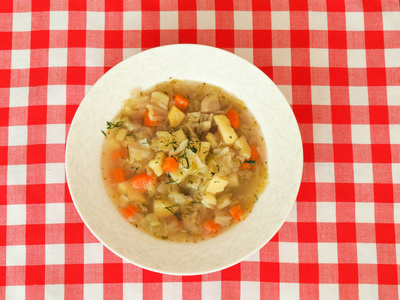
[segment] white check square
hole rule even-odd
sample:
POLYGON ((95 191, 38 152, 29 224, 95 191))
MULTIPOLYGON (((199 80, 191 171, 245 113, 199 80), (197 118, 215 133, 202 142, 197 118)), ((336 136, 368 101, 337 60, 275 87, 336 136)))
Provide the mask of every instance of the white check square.
POLYGON ((65 222, 65 204, 63 203, 49 203, 47 204, 46 205, 46 224, 61 224, 65 222))
POLYGON ((30 31, 31 29, 31 13, 25 12, 21 12, 23 13, 13 13, 12 16, 12 31, 15 32, 19 32, 30 31))
POLYGON ((318 263, 323 264, 327 263, 328 264, 337 264, 338 262, 338 255, 337 244, 335 243, 318 243, 318 263))
MULTIPOLYGON (((394 48, 396 49, 386 49, 384 50, 385 54, 385 66, 388 68, 399 68, 400 66, 400 49, 398 48, 394 48)), ((399 102, 400 104, 400 100, 399 98, 399 102)))
POLYGON ((86 66, 91 67, 104 67, 104 49, 102 48, 86 48, 86 66))
POLYGON ((197 11, 197 29, 202 30, 215 30, 215 11, 197 11))
POLYGON ((400 86, 388 86, 386 87, 387 91, 387 101, 388 105, 400 105, 400 86))
POLYGON ((9 103, 10 107, 23 107, 28 106, 29 100, 29 88, 27 87, 17 87, 13 88, 10 88, 10 99, 9 103))
POLYGON ((331 105, 331 101, 330 86, 317 86, 313 85, 312 87, 311 85, 311 96, 312 104, 317 105, 331 105))
POLYGON ((332 223, 336 222, 336 203, 334 202, 317 202, 316 205, 316 214, 317 222, 328 222, 332 223))
POLYGON ((11 68, 14 69, 28 69, 30 66, 30 50, 26 50, 24 49, 22 50, 12 50, 11 63, 11 68))
POLYGON ((346 30, 349 31, 363 31, 365 30, 364 25, 364 13, 362 12, 347 12, 345 13, 346 23, 346 30))
POLYGON ((5 298, 6 300, 21 299, 25 299, 25 285, 19 285, 15 286, 6 286, 5 289, 5 298))
POLYGON ((253 23, 252 12, 250 11, 234 11, 234 29, 237 30, 252 30, 253 28, 253 23))
POLYGON ((202 299, 203 300, 208 300, 221 299, 221 282, 215 281, 203 281, 202 283, 201 281, 202 299))
POLYGON ((7 185, 26 185, 26 180, 27 166, 25 165, 8 165, 7 170, 7 185))
POLYGON ((123 30, 141 30, 142 28, 142 15, 140 11, 124 11, 123 14, 123 30))
POLYGON ((355 144, 370 144, 371 142, 370 125, 362 124, 353 124, 351 125, 351 129, 352 143, 355 144))
POLYGON ((279 242, 279 258, 280 262, 289 263, 297 263, 299 262, 298 245, 297 243, 283 242, 279 242))
POLYGON ((373 183, 373 172, 372 163, 355 163, 353 164, 354 178, 354 183, 373 183))
POLYGON ((374 243, 357 243, 357 259, 359 264, 377 264, 377 251, 376 244, 374 243))
POLYGON ((84 288, 84 299, 103 299, 103 284, 100 283, 92 284, 85 283, 83 286, 84 288))
POLYGON ((329 53, 328 49, 314 48, 310 48, 310 66, 313 67, 329 67, 329 53))
POLYGON ((348 49, 347 52, 348 67, 351 68, 366 68, 366 53, 365 49, 348 49))
POLYGON ((123 283, 123 294, 125 295, 129 295, 129 298, 132 299, 143 299, 143 283, 123 283))
POLYGON ((327 12, 321 12, 313 11, 309 11, 309 29, 312 30, 327 30, 328 26, 327 25, 327 12))
POLYGON ((49 26, 50 30, 67 30, 68 28, 68 11, 50 11, 50 22, 49 26))
POLYGON ((102 264, 103 262, 103 247, 101 243, 85 243, 84 246, 84 263, 87 264, 102 264))
POLYGON ((130 57, 141 52, 141 49, 139 48, 124 48, 123 51, 123 59, 125 59, 130 57))
POLYGON ((368 300, 375 300, 380 298, 379 296, 378 285, 376 284, 360 284, 358 285, 359 299, 368 300))
POLYGON ((319 163, 315 163, 315 176, 316 182, 327 183, 334 183, 335 181, 335 177, 334 164, 332 163, 327 163, 317 162, 319 163))
POLYGON ((45 247, 45 261, 46 265, 63 265, 65 262, 65 245, 63 244, 46 244, 45 247))
POLYGON ((291 105, 293 103, 292 96, 292 85, 278 85, 278 87, 286 99, 289 104, 291 105))
POLYGON ((289 48, 273 48, 272 51, 272 62, 274 66, 291 66, 291 49, 289 48))
POLYGON ((58 183, 65 183, 65 168, 64 163, 50 163, 46 164, 46 182, 47 184, 58 183))
POLYGON ((356 202, 355 205, 355 217, 356 223, 374 223, 375 221, 375 216, 374 203, 366 202, 356 202))
POLYGON ((99 11, 94 12, 88 11, 86 14, 86 30, 98 30, 103 31, 105 28, 105 12, 97 12, 99 11))
POLYGON ((163 282, 162 285, 162 291, 163 299, 182 299, 182 282, 163 282))
POLYGON ((392 180, 393 184, 400 184, 400 163, 392 163, 392 180))
POLYGON ((291 283, 281 282, 280 285, 280 299, 300 299, 299 292, 299 283, 291 283))
POLYGON ((48 60, 49 66, 50 67, 66 67, 67 65, 67 48, 51 48, 50 47, 48 57, 49 55, 49 62, 48 60))
POLYGON ((8 145, 11 146, 19 146, 23 145, 23 146, 27 145, 27 131, 28 127, 25 125, 21 125, 23 126, 9 126, 8 137, 8 145))
POLYGON ((260 299, 260 282, 248 281, 241 281, 240 284, 240 299, 243 300, 249 300, 260 299))
POLYGON ((319 299, 339 299, 339 289, 338 284, 319 284, 319 299))
POLYGON ((274 30, 290 30, 290 12, 288 11, 271 11, 271 29, 274 30))
POLYGON ((349 89, 349 99, 350 105, 360 105, 362 106, 369 105, 368 96, 368 87, 364 86, 350 86, 349 89))
POLYGON ((383 13, 382 11, 383 30, 386 31, 398 31, 400 27, 400 12, 398 11, 384 11, 383 13))
POLYGON ((178 11, 161 11, 160 14, 160 29, 165 30, 174 30, 178 29, 179 25, 179 16, 178 11))
POLYGON ((62 284, 46 284, 45 287, 45 299, 63 299, 64 297, 64 285, 62 284))
POLYGON ((12 245, 10 246, 6 246, 6 266, 25 266, 26 262, 26 246, 24 245, 12 245))
POLYGON ((235 48, 235 54, 250 62, 251 63, 253 63, 253 49, 251 48, 235 48))
POLYGON ((333 124, 313 124, 313 135, 314 143, 330 144, 333 142, 332 125, 333 124))
POLYGON ((65 139, 66 131, 65 124, 48 124, 46 127, 46 143, 49 144, 63 144, 65 143, 65 139))
POLYGON ((26 205, 24 204, 9 204, 11 205, 7 205, 7 225, 25 225, 26 223, 26 205))
POLYGON ((66 103, 66 86, 64 85, 48 85, 47 90, 47 104, 50 105, 65 105, 66 103))

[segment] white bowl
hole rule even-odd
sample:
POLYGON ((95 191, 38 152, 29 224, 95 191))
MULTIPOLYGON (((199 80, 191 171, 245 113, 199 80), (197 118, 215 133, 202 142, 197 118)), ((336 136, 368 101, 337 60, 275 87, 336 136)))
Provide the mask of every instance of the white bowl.
POLYGON ((114 67, 98 80, 81 103, 73 119, 68 136, 66 154, 66 168, 68 185, 75 205, 84 222, 94 235, 110 250, 127 261, 144 268, 163 273, 181 275, 190 275, 207 273, 224 269, 245 259, 265 245, 279 229, 287 217, 296 198, 301 180, 303 164, 302 142, 297 123, 291 109, 286 100, 275 84, 261 71, 253 65, 232 53, 212 47, 197 45, 181 44, 160 47, 144 51, 125 60, 114 67), (101 177, 100 162, 101 149, 104 138, 101 130, 105 129, 106 121, 113 119, 133 88, 148 89, 156 84, 171 79, 186 79, 209 83, 220 87, 243 100, 256 118, 261 127, 266 142, 269 173, 269 182, 264 192, 256 203, 252 212, 245 220, 226 232, 211 239, 197 243, 177 243, 156 239, 140 231, 128 223, 120 214, 110 201, 105 191, 101 177))

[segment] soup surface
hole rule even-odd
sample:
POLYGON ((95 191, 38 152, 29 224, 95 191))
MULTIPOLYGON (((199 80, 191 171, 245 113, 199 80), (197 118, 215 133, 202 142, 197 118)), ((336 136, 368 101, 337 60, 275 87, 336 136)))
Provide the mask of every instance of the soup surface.
POLYGON ((258 124, 243 102, 219 88, 209 84, 190 81, 172 80, 160 84, 147 91, 133 90, 116 117, 107 124, 101 162, 103 179, 108 195, 122 215, 134 225, 154 237, 179 242, 197 242, 214 236, 223 232, 235 224, 245 219, 252 209, 260 194, 265 189, 267 178, 266 147, 258 124))

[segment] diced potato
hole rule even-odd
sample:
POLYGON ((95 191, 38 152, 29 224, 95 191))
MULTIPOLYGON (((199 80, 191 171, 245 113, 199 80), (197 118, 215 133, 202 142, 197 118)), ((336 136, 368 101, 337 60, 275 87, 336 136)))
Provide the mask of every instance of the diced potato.
POLYGON ((224 190, 224 189, 229 182, 228 180, 219 176, 214 176, 210 181, 207 187, 206 191, 209 193, 215 194, 224 190))
POLYGON ((127 135, 128 131, 128 130, 124 128, 120 128, 122 129, 119 129, 115 137, 116 141, 121 142, 124 140, 126 135, 127 135))
POLYGON ((183 181, 189 174, 187 170, 178 168, 178 169, 173 172, 169 173, 169 174, 174 182, 175 180, 177 184, 183 181))
POLYGON ((228 118, 224 115, 217 115, 213 117, 215 121, 218 126, 218 130, 221 135, 222 138, 227 145, 230 146, 234 144, 238 137, 235 131, 231 126, 228 118))
POLYGON ((153 92, 152 91, 151 98, 151 102, 154 103, 163 108, 166 109, 168 108, 169 96, 161 92, 157 91, 153 92))
POLYGON ((217 148, 218 146, 217 140, 215 136, 211 133, 207 133, 206 138, 206 140, 210 142, 210 145, 212 149, 217 148))
POLYGON ((178 205, 174 206, 170 201, 166 200, 162 200, 158 199, 159 200, 154 200, 154 207, 153 205, 154 213, 157 218, 164 218, 169 216, 173 214, 171 211, 176 212, 179 208, 179 206, 178 205), (169 207, 169 209, 165 208, 168 207, 169 207))
POLYGON ((170 109, 168 113, 168 120, 170 124, 171 127, 174 127, 178 126, 182 122, 185 117, 185 113, 184 113, 175 106, 173 104, 170 109))
POLYGON ((230 194, 224 194, 218 197, 218 208, 221 209, 225 208, 226 207, 231 204, 231 200, 232 194, 228 193, 230 194))
POLYGON ((212 208, 217 204, 217 200, 214 194, 210 193, 205 193, 207 194, 203 195, 202 200, 203 205, 204 205, 209 208, 212 208))
POLYGON ((157 177, 161 176, 164 172, 162 168, 166 155, 163 153, 165 152, 158 152, 155 156, 149 163, 148 165, 153 171, 156 175, 157 177))
POLYGON ((251 157, 251 149, 249 145, 245 136, 241 136, 240 138, 236 140, 233 146, 233 148, 239 152, 239 156, 240 155, 247 159, 251 157))
POLYGON ((177 144, 179 144, 185 140, 187 139, 187 137, 184 131, 182 130, 184 129, 179 129, 179 130, 172 133, 177 144))
POLYGON ((139 203, 146 203, 147 201, 144 195, 142 194, 137 190, 133 188, 132 187, 128 181, 124 181, 124 182, 119 183, 116 189, 117 191, 120 195, 124 195, 128 197, 129 201, 133 201, 139 203))
POLYGON ((120 149, 121 146, 119 142, 118 142, 113 138, 108 138, 108 142, 106 144, 107 149, 111 151, 120 149))
POLYGON ((235 172, 236 173, 232 173, 227 176, 228 180, 229 184, 228 182, 229 187, 235 187, 239 186, 239 177, 237 173, 235 172))
POLYGON ((198 145, 197 154, 200 159, 200 160, 204 161, 205 157, 208 155, 210 147, 210 142, 199 142, 198 145))

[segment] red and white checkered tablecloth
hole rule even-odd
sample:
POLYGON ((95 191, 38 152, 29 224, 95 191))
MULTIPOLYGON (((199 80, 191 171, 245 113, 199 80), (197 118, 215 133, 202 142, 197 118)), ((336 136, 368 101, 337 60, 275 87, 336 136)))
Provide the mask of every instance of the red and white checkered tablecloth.
POLYGON ((221 299, 400 299, 400 7, 398 0, 196 0, 144 0, 140 1, 88 0, 36 0, 16 1, 2 0, 0 6, 0 299, 102 299, 221 299), (174 43, 199 43, 226 49, 252 62, 274 80, 290 103, 300 126, 304 149, 304 173, 297 201, 288 219, 273 239, 257 253, 241 263, 219 272, 200 276, 168 276, 145 270, 124 261, 102 246, 85 226, 73 205, 65 179, 65 140, 75 111, 88 90, 107 70, 122 60, 145 49, 174 43))

